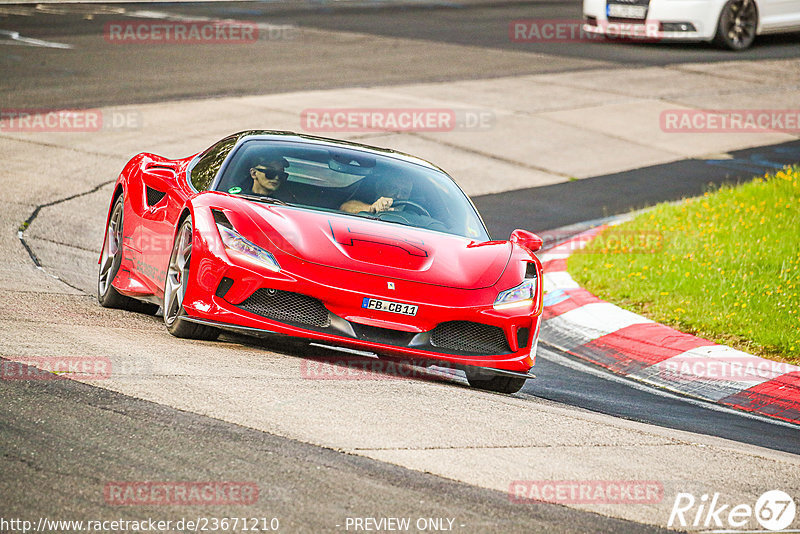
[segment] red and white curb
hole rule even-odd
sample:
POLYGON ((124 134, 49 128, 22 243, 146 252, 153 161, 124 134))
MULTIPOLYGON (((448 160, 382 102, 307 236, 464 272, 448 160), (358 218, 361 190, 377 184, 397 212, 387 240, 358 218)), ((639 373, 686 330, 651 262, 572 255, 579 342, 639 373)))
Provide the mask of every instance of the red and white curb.
POLYGON ((544 306, 541 340, 570 354, 606 368, 612 372, 682 394, 793 423, 800 424, 800 367, 768 360, 670 328, 604 301, 579 286, 566 271, 566 260, 573 252, 584 248, 589 241, 609 226, 602 225, 581 233, 538 255, 544 266, 544 306))

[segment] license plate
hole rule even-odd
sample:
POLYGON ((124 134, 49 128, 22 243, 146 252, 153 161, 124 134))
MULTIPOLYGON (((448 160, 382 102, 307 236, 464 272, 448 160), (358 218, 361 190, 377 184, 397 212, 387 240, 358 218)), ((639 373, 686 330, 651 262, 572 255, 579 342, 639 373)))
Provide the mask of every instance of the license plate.
POLYGON ((634 5, 608 4, 607 7, 607 16, 616 18, 639 19, 646 19, 647 8, 646 6, 634 5))
POLYGON ((365 297, 362 302, 362 308, 401 314, 411 316, 415 316, 418 310, 418 306, 414 305, 377 299, 373 299, 365 297))

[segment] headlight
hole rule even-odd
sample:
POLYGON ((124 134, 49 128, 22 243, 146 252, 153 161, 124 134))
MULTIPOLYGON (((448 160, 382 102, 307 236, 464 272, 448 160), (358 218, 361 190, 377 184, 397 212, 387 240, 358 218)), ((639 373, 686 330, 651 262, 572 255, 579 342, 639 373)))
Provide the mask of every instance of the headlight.
POLYGON ((276 272, 280 271, 280 267, 274 256, 269 252, 251 242, 232 229, 224 225, 218 223, 217 227, 226 249, 239 253, 271 270, 276 272))
POLYGON ((496 299, 494 305, 494 309, 503 309, 526 306, 533 304, 537 289, 537 278, 526 278, 521 284, 511 289, 501 292, 496 299))

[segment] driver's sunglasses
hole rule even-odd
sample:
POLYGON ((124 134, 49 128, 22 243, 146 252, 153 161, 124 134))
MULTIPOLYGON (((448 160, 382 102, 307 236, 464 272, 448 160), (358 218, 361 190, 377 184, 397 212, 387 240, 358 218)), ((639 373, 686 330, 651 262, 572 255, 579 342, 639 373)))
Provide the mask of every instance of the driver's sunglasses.
POLYGON ((264 174, 267 179, 272 180, 278 179, 281 180, 286 180, 289 174, 284 171, 279 171, 275 169, 269 168, 262 168, 256 167, 255 170, 264 174))

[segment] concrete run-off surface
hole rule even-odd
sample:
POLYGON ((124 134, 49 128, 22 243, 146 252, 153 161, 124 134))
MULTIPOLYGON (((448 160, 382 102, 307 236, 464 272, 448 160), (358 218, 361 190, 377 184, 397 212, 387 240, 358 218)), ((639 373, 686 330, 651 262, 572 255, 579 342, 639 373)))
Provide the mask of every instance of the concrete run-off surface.
POLYGON ((391 380, 309 380, 304 366, 308 356, 332 356, 329 352, 311 347, 300 354, 230 336, 212 344, 171 338, 157 318, 99 308, 93 296, 97 257, 110 195, 109 185, 129 157, 143 150, 178 158, 199 151, 228 133, 253 127, 302 131, 300 112, 312 108, 438 108, 489 111, 494 119, 489 129, 444 132, 344 133, 313 132, 412 152, 445 167, 471 195, 554 183, 690 157, 724 153, 737 148, 795 139, 788 134, 663 134, 658 119, 663 109, 717 106, 725 109, 751 98, 764 108, 779 107, 800 82, 800 60, 771 64, 774 79, 768 87, 748 74, 748 64, 738 63, 733 75, 724 65, 575 73, 374 89, 366 88, 135 106, 120 110, 138 115, 138 126, 90 133, 0 133, 0 153, 4 162, 0 244, 5 260, 0 268, 0 285, 7 302, 0 310, 0 355, 11 360, 45 356, 108 356, 117 371, 94 385, 162 404, 307 442, 506 492, 515 480, 568 480, 659 481, 665 489, 662 501, 636 504, 570 504, 575 507, 665 527, 677 492, 720 493, 724 502, 753 504, 764 491, 777 488, 795 495, 800 492, 798 456, 595 414, 522 395, 502 396, 469 389, 459 377, 443 381, 391 380), (16 236, 17 228, 40 205, 53 203, 43 208, 24 235, 45 268, 36 270, 16 236))

